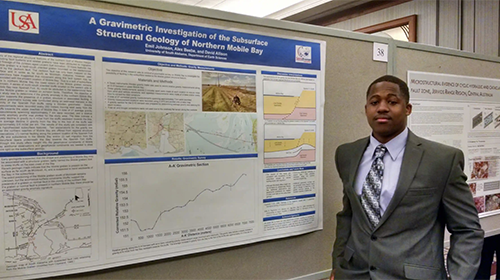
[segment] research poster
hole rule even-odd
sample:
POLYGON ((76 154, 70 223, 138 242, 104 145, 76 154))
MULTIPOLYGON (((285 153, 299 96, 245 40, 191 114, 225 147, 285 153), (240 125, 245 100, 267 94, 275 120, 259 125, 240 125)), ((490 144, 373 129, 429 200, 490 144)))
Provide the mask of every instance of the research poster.
POLYGON ((416 134, 460 149, 464 152, 465 160, 465 172, 468 178, 468 183, 480 217, 500 214, 500 80, 466 76, 408 71, 408 82, 413 110, 409 120, 409 126, 416 134))
POLYGON ((299 38, 286 38, 212 26, 201 26, 186 22, 168 22, 164 19, 146 18, 69 6, 0 1, 0 214, 0 279, 27 279, 90 271, 297 235, 322 229, 322 175, 325 42, 299 38))

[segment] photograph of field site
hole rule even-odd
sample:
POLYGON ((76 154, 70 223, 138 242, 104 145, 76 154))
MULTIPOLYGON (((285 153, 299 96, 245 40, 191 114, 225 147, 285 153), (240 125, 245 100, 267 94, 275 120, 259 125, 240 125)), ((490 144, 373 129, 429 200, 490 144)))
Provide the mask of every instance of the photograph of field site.
POLYGON ((232 112, 256 112, 256 81, 254 75, 211 72, 202 72, 202 105, 203 111, 232 112))

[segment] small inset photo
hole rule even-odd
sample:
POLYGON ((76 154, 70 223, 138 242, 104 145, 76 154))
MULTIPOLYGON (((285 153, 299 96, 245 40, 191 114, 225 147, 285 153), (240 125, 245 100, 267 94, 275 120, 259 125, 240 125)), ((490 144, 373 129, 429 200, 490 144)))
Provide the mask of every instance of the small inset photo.
POLYGON ((471 175, 471 179, 487 179, 489 176, 489 165, 488 161, 478 161, 473 163, 471 175))
POLYGON ((203 111, 226 112, 256 112, 256 80, 255 75, 235 74, 230 73, 208 72, 202 72, 202 107, 203 111))
POLYGON ((485 212, 485 197, 483 196, 479 196, 481 197, 474 197, 474 200, 476 208, 479 214, 485 212))
POLYGON ((492 195, 486 195, 485 200, 485 211, 489 211, 500 210, 500 194, 494 194, 492 195))
POLYGON ((476 195, 476 190, 477 184, 475 183, 471 183, 470 182, 469 187, 473 195, 476 195))

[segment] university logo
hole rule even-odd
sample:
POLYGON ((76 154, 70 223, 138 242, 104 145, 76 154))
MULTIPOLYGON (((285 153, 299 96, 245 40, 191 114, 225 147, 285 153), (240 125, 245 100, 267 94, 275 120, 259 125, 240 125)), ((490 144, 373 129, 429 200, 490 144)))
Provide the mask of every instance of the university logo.
POLYGON ((31 12, 15 10, 9 10, 9 31, 21 32, 39 34, 39 14, 35 12, 31 12))
POLYGON ((312 57, 311 53, 312 51, 311 47, 305 46, 296 45, 296 54, 295 61, 299 63, 306 63, 311 64, 312 62, 312 57))

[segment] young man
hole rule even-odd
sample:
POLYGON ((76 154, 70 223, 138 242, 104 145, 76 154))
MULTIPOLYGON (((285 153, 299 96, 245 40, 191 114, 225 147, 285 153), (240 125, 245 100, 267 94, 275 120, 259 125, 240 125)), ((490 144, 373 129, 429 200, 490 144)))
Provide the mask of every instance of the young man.
POLYGON ((407 117, 411 114, 412 106, 409 102, 409 92, 407 84, 397 77, 386 75, 377 79, 368 87, 365 112, 372 134, 368 137, 338 147, 335 157, 337 170, 343 183, 343 210, 337 214, 337 233, 332 255, 333 261, 332 279, 447 279, 444 261, 443 244, 445 226, 451 234, 447 268, 451 279, 473 279, 479 265, 484 232, 481 228, 475 206, 463 172, 464 161, 463 154, 460 150, 418 137, 407 128, 407 117))

